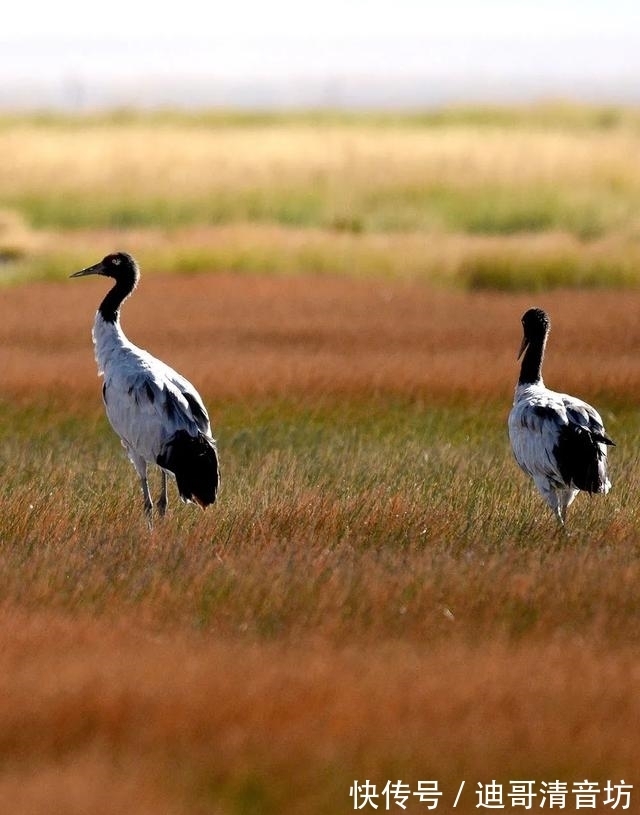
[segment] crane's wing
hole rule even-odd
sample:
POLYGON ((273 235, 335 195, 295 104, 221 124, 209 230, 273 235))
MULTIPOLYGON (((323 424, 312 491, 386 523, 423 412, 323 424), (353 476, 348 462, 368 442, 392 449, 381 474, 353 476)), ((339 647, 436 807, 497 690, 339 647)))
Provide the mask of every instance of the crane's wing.
POLYGON ((192 418, 198 429, 206 435, 211 436, 210 420, 205 406, 199 394, 195 388, 188 380, 165 363, 141 349, 136 349, 140 359, 144 361, 145 365, 158 381, 165 380, 182 395, 188 405, 192 418))
POLYGON ((563 400, 566 408, 569 421, 567 429, 561 438, 557 457, 559 466, 566 482, 591 493, 607 493, 611 486, 607 470, 607 447, 615 444, 606 434, 601 417, 593 407, 582 401, 563 395, 563 400))
POLYGON ((152 367, 138 365, 136 369, 120 368, 104 378, 103 395, 107 416, 112 426, 127 447, 134 450, 148 461, 155 461, 169 439, 181 430, 192 436, 196 436, 200 433, 210 436, 208 417, 201 401, 192 387, 185 393, 156 365, 152 367))
POLYGON ((607 436, 602 419, 597 410, 587 403, 564 394, 560 394, 566 411, 569 422, 575 426, 583 428, 590 433, 595 441, 607 445, 614 445, 614 442, 607 436))
POLYGON ((168 381, 172 383, 182 395, 189 405, 192 417, 200 431, 206 435, 211 436, 211 430, 209 416, 202 400, 199 394, 190 382, 168 366, 164 366, 165 370, 164 373, 168 381))
POLYGON ((564 428, 568 425, 567 414, 563 404, 540 400, 535 403, 528 402, 514 405, 509 417, 509 435, 514 455, 520 467, 529 475, 535 479, 546 478, 555 486, 564 486, 564 480, 559 468, 555 452, 564 428))
POLYGON ((547 479, 553 487, 573 487, 590 492, 607 492, 610 486, 606 468, 607 445, 614 444, 606 435, 602 421, 596 410, 585 402, 563 394, 547 391, 545 395, 517 403, 512 410, 509 419, 509 433, 515 458, 522 469, 535 479, 547 479))

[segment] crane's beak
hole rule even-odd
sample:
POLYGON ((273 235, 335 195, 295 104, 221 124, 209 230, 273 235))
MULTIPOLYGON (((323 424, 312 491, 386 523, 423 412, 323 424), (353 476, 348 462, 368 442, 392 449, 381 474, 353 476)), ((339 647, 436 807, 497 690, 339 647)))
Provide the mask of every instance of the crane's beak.
POLYGON ((104 267, 102 261, 100 262, 70 275, 71 278, 97 274, 96 275, 104 274, 104 267))
POLYGON ((529 341, 526 336, 523 338, 517 358, 519 360, 529 345, 529 341))

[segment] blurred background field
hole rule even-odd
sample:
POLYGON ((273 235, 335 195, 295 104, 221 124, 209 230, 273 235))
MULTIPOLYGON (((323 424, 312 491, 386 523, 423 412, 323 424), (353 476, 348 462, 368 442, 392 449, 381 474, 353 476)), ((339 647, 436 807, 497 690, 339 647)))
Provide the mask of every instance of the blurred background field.
POLYGON ((0 151, 10 159, 0 166, 0 271, 4 279, 55 278, 120 242, 136 254, 147 270, 157 272, 234 272, 266 274, 330 274, 418 279, 429 283, 474 289, 533 290, 561 287, 634 287, 638 282, 640 174, 635 159, 640 147, 640 119, 634 109, 534 104, 527 108, 463 108, 423 114, 273 113, 107 113, 82 116, 48 115, 0 118, 0 151))

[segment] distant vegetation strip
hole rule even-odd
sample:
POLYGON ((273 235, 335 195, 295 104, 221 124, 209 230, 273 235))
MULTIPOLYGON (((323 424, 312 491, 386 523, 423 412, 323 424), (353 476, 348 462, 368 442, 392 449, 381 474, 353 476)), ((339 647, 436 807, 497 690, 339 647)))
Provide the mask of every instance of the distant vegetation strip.
POLYGON ((75 127, 80 123, 84 126, 111 124, 151 123, 162 124, 234 126, 279 125, 285 123, 334 124, 359 126, 363 124, 374 124, 378 126, 434 126, 455 124, 494 125, 513 127, 533 126, 608 129, 623 126, 640 128, 640 108, 630 106, 578 104, 567 101, 552 101, 521 105, 452 105, 429 109, 411 109, 394 111, 303 110, 244 110, 232 108, 198 109, 193 110, 172 108, 145 111, 124 107, 95 111, 73 113, 45 110, 18 113, 0 112, 0 127, 26 123, 45 126, 75 127))
POLYGON ((0 166, 0 276, 6 281, 60 276, 96 244, 142 252, 147 263, 160 272, 229 271, 264 274, 350 274, 416 278, 474 288, 525 290, 564 286, 637 286, 640 238, 640 168, 634 160, 640 149, 640 110, 543 104, 523 108, 459 108, 400 114, 201 112, 196 113, 115 111, 77 116, 46 114, 0 117, 0 151, 11 159, 0 166))
POLYGON ((263 276, 331 275, 354 278, 376 277, 392 280, 420 280, 433 285, 475 290, 542 291, 557 288, 634 288, 640 283, 640 246, 630 239, 606 238, 586 243, 562 233, 512 235, 501 237, 445 233, 417 234, 356 234, 258 224, 238 224, 208 228, 95 230, 22 230, 18 236, 7 239, 0 249, 0 285, 35 280, 58 279, 117 248, 134 252, 148 274, 232 273, 263 276))

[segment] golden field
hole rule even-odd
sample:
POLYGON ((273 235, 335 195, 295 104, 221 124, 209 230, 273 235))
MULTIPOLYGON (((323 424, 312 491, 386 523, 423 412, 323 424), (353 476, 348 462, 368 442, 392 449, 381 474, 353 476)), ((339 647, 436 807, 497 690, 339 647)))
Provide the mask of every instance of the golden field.
MULTIPOLYGON (((445 117, 443 121, 239 120, 4 121, 0 143, 21 157, 1 171, 7 245, 13 241, 0 302, 0 457, 2 464, 0 531, 0 809, 19 813, 337 813, 353 811, 352 783, 437 781, 443 794, 436 811, 450 812, 462 780, 461 812, 476 811, 478 783, 503 782, 506 807, 510 780, 535 780, 537 809, 542 781, 634 783, 630 812, 637 808, 640 535, 638 531, 640 335, 634 202, 636 178, 627 153, 637 137, 636 116, 534 111, 523 117, 445 117), (143 260, 141 285, 122 311, 128 337, 183 372, 205 396, 219 444, 223 481, 219 503, 205 513, 171 499, 168 517, 147 531, 136 476, 104 418, 89 329, 107 281, 61 279, 113 249, 129 249, 143 260), (553 324, 545 370, 546 383, 595 403, 617 445, 611 452, 613 491, 606 497, 576 499, 565 535, 510 456, 505 423, 517 374, 521 313, 532 304, 548 308, 553 324), (558 190, 553 218, 501 232, 440 208, 436 226, 420 199, 410 215, 398 202, 398 183, 426 189, 432 180, 447 191, 473 187, 463 206, 504 190, 504 224, 537 183, 558 190), (130 183, 153 196, 130 201, 134 215, 151 201, 192 201, 188 220, 121 224, 110 221, 130 183), (534 272, 559 249, 580 268, 619 270, 610 278, 536 278, 534 272), (338 191, 303 221, 286 222, 278 205, 317 185, 338 191), (214 223, 198 209, 227 185, 237 211, 214 223), (247 216, 245 190, 258 182, 277 205, 247 216), (592 233, 568 218, 576 188, 590 203, 592 233), (85 201, 85 223, 62 222, 64 203, 80 212, 85 201), (481 282, 461 275, 480 260, 488 265, 481 282), (628 208, 604 206, 600 184, 628 208), (375 197, 405 222, 384 221, 375 197), (493 260, 508 258, 496 278, 493 260)), ((405 811, 428 811, 414 795, 405 811)))
POLYGON ((0 257, 12 261, 2 270, 4 278, 58 277, 89 253, 107 248, 114 228, 145 264, 160 271, 341 274, 429 280, 474 289, 637 286, 640 177, 635 156, 640 148, 640 119, 635 111, 545 106, 518 111, 452 111, 430 116, 332 116, 117 114, 89 117, 0 117, 0 150, 7 159, 0 168, 0 257))

